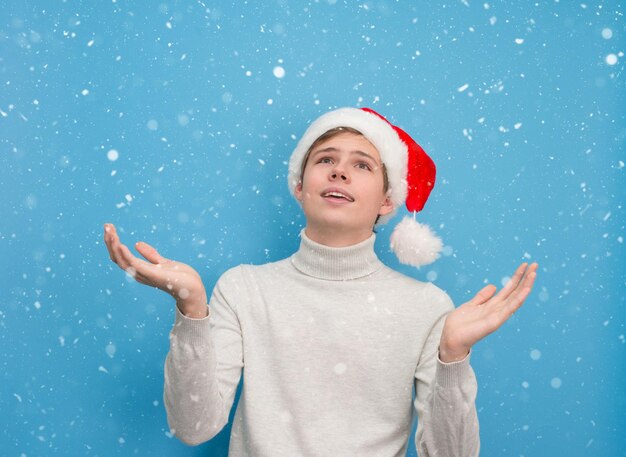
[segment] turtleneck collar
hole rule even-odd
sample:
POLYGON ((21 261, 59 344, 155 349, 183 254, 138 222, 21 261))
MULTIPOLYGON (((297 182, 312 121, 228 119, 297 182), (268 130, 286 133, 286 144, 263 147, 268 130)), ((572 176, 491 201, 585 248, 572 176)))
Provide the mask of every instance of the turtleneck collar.
POLYGON ((374 251, 375 234, 374 233, 367 239, 357 244, 345 247, 330 247, 316 242, 307 237, 304 229, 300 233, 301 241, 299 250, 291 257, 291 261, 295 268, 306 275, 327 280, 347 280, 360 278, 372 274, 383 266, 374 251))

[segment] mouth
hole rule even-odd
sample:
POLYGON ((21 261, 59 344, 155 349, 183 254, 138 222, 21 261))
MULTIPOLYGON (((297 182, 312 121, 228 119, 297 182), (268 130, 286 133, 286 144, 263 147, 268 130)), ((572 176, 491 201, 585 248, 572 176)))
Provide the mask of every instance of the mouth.
POLYGON ((354 202, 354 198, 347 192, 336 189, 329 190, 325 191, 320 195, 324 198, 330 199, 332 200, 341 201, 354 202))

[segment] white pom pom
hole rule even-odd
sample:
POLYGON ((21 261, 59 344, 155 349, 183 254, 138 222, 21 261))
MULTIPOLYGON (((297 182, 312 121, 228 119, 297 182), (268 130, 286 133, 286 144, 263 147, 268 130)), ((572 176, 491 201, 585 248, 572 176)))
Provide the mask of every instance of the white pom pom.
POLYGON ((428 225, 419 223, 409 216, 405 216, 401 222, 396 226, 390 238, 391 242, 391 247, 401 263, 411 265, 417 267, 432 263, 438 258, 443 246, 441 239, 436 235, 428 225))

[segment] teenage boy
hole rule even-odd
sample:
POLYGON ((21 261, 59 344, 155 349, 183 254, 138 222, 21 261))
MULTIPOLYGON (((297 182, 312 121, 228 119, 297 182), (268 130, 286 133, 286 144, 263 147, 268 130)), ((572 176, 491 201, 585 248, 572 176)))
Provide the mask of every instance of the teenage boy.
MULTIPOLYGON (((374 224, 385 222, 404 203, 412 212, 421 210, 433 186, 435 169, 429 157, 406 133, 369 109, 343 108, 323 115, 310 125, 291 156, 288 185, 307 217, 299 250, 287 259, 259 266, 239 265, 220 276, 207 307, 206 293, 200 277, 191 267, 162 257, 152 246, 138 242, 135 247, 149 262, 138 259, 119 240, 112 225, 105 224, 105 238, 112 260, 142 283, 153 285, 171 294, 176 300, 175 320, 165 365, 164 400, 172 433, 188 444, 199 444, 212 438, 226 425, 243 370, 243 391, 232 424, 229 456, 405 456, 414 411, 419 416, 415 441, 419 456, 477 456, 480 448, 475 400, 477 385, 469 360, 471 346, 498 328, 520 307, 532 288, 538 264, 521 264, 509 282, 497 295, 494 285, 485 286, 472 300, 455 309, 448 295, 434 285, 409 278, 383 265, 374 253, 374 224)), ((436 259, 441 242, 432 233, 409 218, 392 234, 392 244, 401 261, 418 266, 436 259)))

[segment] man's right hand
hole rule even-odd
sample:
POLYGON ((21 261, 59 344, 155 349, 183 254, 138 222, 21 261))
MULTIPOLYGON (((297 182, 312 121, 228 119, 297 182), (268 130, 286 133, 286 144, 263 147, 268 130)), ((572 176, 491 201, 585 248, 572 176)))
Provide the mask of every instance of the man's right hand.
POLYGON ((136 242, 135 248, 148 262, 134 256, 126 246, 121 243, 113 224, 104 224, 104 238, 111 260, 133 277, 137 282, 155 287, 164 291, 172 296, 176 301, 177 306, 184 315, 191 318, 203 318, 208 315, 207 298, 206 292, 199 274, 188 265, 162 257, 155 248, 143 242, 136 242))

